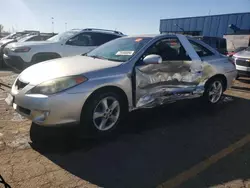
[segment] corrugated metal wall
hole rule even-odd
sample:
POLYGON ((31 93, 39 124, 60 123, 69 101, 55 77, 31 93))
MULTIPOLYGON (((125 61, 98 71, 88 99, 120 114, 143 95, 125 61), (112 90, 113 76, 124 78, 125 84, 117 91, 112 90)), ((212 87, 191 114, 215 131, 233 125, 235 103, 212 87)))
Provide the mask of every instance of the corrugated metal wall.
POLYGON ((168 19, 164 19, 160 20, 160 32, 179 32, 183 31, 179 28, 183 28, 185 32, 186 31, 201 31, 201 35, 206 36, 214 36, 221 37, 228 32, 228 25, 233 24, 239 28, 243 30, 250 30, 250 12, 248 13, 239 13, 233 14, 215 15, 210 16, 194 17, 184 18, 168 19), (173 24, 177 24, 179 27, 175 25, 173 24))

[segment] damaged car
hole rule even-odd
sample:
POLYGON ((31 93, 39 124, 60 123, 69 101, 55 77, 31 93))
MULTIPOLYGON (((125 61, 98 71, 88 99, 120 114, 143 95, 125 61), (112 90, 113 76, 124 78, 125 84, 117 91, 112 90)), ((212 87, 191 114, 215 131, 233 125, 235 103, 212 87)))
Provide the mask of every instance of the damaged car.
POLYGON ((177 34, 173 35, 165 34, 160 35, 151 35, 129 36, 122 37, 109 42, 84 55, 51 60, 36 64, 26 69, 18 76, 13 85, 10 93, 5 101, 14 108, 17 112, 33 121, 36 125, 45 126, 71 124, 76 123, 79 127, 79 131, 80 135, 95 135, 99 136, 111 133, 119 126, 119 122, 127 112, 142 108, 150 108, 184 99, 190 99, 201 97, 209 104, 214 105, 219 102, 224 91, 231 86, 237 74, 234 64, 225 56, 221 54, 211 47, 203 42, 186 36, 177 34))

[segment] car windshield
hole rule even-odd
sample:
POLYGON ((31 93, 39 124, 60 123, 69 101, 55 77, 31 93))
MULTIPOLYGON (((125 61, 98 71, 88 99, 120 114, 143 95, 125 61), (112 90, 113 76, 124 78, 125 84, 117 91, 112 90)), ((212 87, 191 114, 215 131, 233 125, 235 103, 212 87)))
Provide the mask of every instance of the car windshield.
POLYGON ((79 33, 79 30, 70 30, 72 31, 67 31, 54 36, 46 40, 51 41, 56 41, 54 42, 59 41, 65 40, 71 37, 72 36, 73 36, 78 33, 79 33))
POLYGON ((124 37, 126 38, 122 38, 116 39, 100 46, 87 54, 85 55, 87 56, 96 58, 105 59, 112 61, 124 62, 127 61, 149 41, 153 38, 147 37, 124 37))

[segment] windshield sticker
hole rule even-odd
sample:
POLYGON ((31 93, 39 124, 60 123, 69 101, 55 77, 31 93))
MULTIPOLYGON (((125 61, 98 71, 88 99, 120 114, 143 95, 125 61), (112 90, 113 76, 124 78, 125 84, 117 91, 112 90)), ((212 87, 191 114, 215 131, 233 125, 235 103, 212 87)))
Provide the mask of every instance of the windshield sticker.
POLYGON ((120 55, 121 56, 129 56, 133 55, 134 51, 119 51, 115 54, 118 56, 120 55))
POLYGON ((144 39, 141 38, 137 38, 135 41, 135 42, 139 42, 144 39))

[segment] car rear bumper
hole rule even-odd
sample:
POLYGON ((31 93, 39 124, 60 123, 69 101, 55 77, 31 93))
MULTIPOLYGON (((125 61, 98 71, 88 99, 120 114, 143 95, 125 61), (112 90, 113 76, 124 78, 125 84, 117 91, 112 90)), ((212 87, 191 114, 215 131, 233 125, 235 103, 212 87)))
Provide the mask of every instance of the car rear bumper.
POLYGON ((237 70, 233 70, 235 71, 232 71, 225 73, 225 75, 227 79, 227 89, 231 88, 233 84, 233 81, 236 79, 237 75, 237 70))
POLYGON ((21 57, 17 56, 9 56, 5 54, 3 54, 3 58, 6 65, 18 71, 21 71, 25 69, 28 65, 28 63, 24 62, 21 57))

